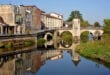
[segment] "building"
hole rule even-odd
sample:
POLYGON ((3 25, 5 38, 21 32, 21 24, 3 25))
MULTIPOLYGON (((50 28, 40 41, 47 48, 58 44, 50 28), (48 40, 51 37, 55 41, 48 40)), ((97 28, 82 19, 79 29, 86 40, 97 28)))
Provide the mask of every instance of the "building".
POLYGON ((10 5, 0 5, 0 16, 2 21, 3 19, 4 23, 1 23, 1 34, 16 34, 16 27, 15 18, 16 14, 15 11, 15 7, 16 6, 12 5, 8 4, 10 5))
POLYGON ((50 13, 48 14, 44 13, 43 12, 42 17, 41 19, 46 28, 59 28, 63 26, 63 16, 59 14, 55 13, 50 13))
POLYGON ((10 31, 11 34, 23 34, 32 33, 36 33, 37 31, 37 30, 41 29, 41 14, 43 11, 38 8, 37 7, 33 5, 31 6, 32 5, 26 6, 22 5, 18 6, 13 5, 9 4, 10 5, 0 5, 0 15, 3 19, 6 24, 8 24, 8 29, 6 26, 1 29, 2 33, 6 33, 6 31, 8 35, 10 31))
POLYGON ((37 33, 35 32, 41 28, 41 13, 44 12, 35 6, 33 4, 32 6, 28 6, 20 5, 19 9, 20 11, 20 13, 23 18, 23 25, 22 23, 24 30, 23 28, 24 31, 22 32, 29 33, 37 33))

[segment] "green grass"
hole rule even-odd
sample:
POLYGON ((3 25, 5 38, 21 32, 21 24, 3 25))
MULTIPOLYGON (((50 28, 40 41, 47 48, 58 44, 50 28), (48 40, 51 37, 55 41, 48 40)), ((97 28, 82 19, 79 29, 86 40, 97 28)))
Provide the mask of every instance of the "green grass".
POLYGON ((103 40, 99 41, 90 41, 86 43, 82 43, 82 41, 80 45, 76 47, 76 51, 82 55, 83 56, 90 58, 92 58, 100 60, 106 63, 110 63, 110 45, 109 47, 110 43, 110 36, 106 35, 108 36, 105 35, 103 38, 103 40))

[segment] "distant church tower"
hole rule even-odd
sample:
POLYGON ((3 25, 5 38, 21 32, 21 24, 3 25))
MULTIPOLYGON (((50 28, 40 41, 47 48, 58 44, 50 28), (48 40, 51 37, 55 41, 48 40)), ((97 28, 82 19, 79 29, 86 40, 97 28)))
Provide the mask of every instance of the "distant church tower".
POLYGON ((74 17, 72 21, 73 31, 73 37, 75 40, 79 40, 80 38, 80 21, 79 17, 77 13, 73 13, 75 14, 75 19, 74 17))

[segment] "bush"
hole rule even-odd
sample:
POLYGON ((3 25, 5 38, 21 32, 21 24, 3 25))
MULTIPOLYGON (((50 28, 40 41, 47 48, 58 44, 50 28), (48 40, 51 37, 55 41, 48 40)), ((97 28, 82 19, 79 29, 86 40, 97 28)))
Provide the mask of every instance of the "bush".
POLYGON ((104 36, 104 39, 100 41, 89 41, 86 43, 82 43, 82 41, 80 45, 76 47, 76 51, 80 53, 82 55, 86 57, 92 58, 96 59, 101 60, 107 63, 110 63, 110 59, 109 61, 110 55, 110 45, 109 47, 110 41, 107 39, 110 39, 110 36, 104 36))
POLYGON ((40 47, 41 47, 45 44, 46 40, 43 38, 41 38, 37 40, 37 46, 40 47))
POLYGON ((89 39, 88 35, 89 33, 90 32, 86 31, 82 33, 80 37, 81 41, 81 42, 86 43, 89 39))

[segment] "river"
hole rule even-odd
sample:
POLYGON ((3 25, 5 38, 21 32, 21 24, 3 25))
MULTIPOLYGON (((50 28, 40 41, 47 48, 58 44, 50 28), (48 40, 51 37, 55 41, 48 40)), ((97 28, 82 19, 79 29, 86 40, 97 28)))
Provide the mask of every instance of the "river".
POLYGON ((80 59, 77 61, 73 61, 73 57, 75 56, 73 56, 71 51, 64 51, 61 53, 61 57, 57 57, 56 55, 56 58, 54 57, 52 58, 55 58, 54 60, 50 60, 52 59, 51 57, 49 58, 51 59, 46 59, 44 64, 40 66, 39 70, 33 73, 34 72, 29 72, 29 71, 24 74, 27 75, 110 75, 110 68, 108 68, 103 65, 93 61, 80 56, 80 59))
POLYGON ((52 49, 48 50, 44 49, 43 50, 39 50, 35 48, 32 49, 34 50, 30 49, 33 51, 29 51, 25 53, 21 53, 21 57, 19 54, 18 56, 12 55, 6 57, 8 58, 5 58, 5 60, 3 64, 0 64, 0 75, 110 75, 110 67, 107 67, 103 65, 105 64, 101 64, 92 60, 88 59, 85 58, 79 55, 72 50, 56 49, 52 49))

